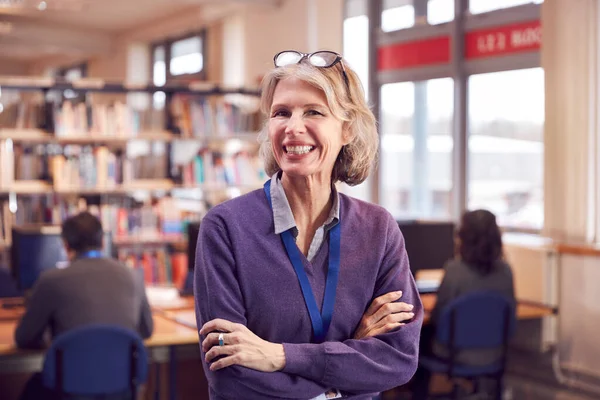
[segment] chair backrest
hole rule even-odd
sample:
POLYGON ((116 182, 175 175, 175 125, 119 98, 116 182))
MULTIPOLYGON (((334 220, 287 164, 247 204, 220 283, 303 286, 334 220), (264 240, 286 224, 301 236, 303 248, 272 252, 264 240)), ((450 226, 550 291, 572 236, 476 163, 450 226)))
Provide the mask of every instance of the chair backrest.
POLYGON ((436 337, 437 341, 451 349, 455 350, 497 348, 506 346, 508 340, 513 334, 516 326, 515 305, 513 300, 495 292, 479 291, 464 295, 452 301, 442 310, 437 324, 436 337))
POLYGON ((0 266, 0 298, 17 297, 23 296, 23 293, 18 289, 17 285, 12 276, 7 268, 0 266))
POLYGON ((42 377, 44 386, 60 394, 64 393, 78 395, 95 396, 105 394, 121 393, 130 390, 135 394, 137 390, 137 386, 147 380, 148 370, 148 362, 147 353, 140 335, 133 331, 118 326, 97 324, 75 329, 58 336, 53 342, 46 355, 43 366, 42 377))

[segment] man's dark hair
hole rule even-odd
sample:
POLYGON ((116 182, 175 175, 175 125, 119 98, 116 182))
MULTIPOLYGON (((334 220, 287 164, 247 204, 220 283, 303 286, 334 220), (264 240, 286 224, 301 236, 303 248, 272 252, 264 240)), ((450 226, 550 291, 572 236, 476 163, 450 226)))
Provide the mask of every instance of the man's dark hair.
POLYGON ((469 211, 463 214, 460 227, 458 231, 458 236, 460 240, 459 247, 459 252, 462 260, 471 267, 476 269, 485 275, 491 271, 496 261, 502 258, 502 242, 501 233, 496 221, 495 215, 488 210, 479 210, 469 211))
POLYGON ((62 225, 62 231, 61 235, 67 244, 69 248, 77 253, 101 249, 103 245, 103 231, 101 223, 99 219, 90 213, 86 211, 70 217, 65 220, 62 225))

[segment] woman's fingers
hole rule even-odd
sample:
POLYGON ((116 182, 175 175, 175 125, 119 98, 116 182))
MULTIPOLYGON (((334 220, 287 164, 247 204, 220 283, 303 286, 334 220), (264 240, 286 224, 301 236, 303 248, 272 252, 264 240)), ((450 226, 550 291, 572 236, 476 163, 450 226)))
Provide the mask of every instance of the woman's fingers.
POLYGON ((388 333, 405 325, 405 323, 393 322, 392 323, 388 323, 384 324, 383 325, 368 332, 367 336, 365 337, 369 337, 383 334, 388 333))
POLYGON ((390 292, 376 298, 372 302, 365 313, 364 316, 368 317, 371 316, 384 305, 388 303, 394 302, 399 299, 400 299, 402 295, 402 291, 397 291, 395 292, 390 292))
POLYGON ((239 324, 235 323, 222 319, 214 319, 204 324, 199 331, 200 335, 205 335, 211 332, 217 331, 226 332, 231 332, 245 328, 244 325, 239 324))
POLYGON ((227 332, 212 332, 208 334, 202 343, 202 350, 206 352, 212 347, 220 345, 219 336, 220 338, 222 333, 223 346, 224 345, 240 344, 243 340, 243 335, 239 331, 226 333, 227 332))
POLYGON ((229 355, 236 354, 240 349, 238 345, 226 345, 222 346, 214 346, 205 354, 205 358, 206 362, 210 362, 217 357, 225 355, 229 355))
POLYGON ((396 313, 390 314, 385 317, 372 326, 364 336, 366 337, 370 337, 381 334, 387 333, 400 327, 400 326, 405 325, 405 321, 411 320, 414 316, 414 313, 410 312, 400 312, 396 313))
POLYGON ((215 371, 232 365, 242 365, 241 361, 241 357, 239 353, 236 353, 222 358, 217 361, 213 362, 209 367, 211 371, 215 371))
POLYGON ((374 314, 371 318, 372 323, 376 323, 384 318, 388 315, 396 313, 406 312, 410 312, 414 309, 413 305, 408 304, 403 302, 390 302, 392 303, 387 303, 381 306, 374 314))

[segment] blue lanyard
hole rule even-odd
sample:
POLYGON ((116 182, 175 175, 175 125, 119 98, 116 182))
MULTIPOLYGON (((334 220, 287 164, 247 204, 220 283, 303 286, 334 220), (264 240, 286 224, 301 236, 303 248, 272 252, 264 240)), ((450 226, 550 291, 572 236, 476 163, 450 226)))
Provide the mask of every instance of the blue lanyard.
MULTIPOLYGON (((333 313, 340 265, 341 229, 341 217, 339 223, 330 230, 329 252, 328 267, 322 312, 319 311, 312 289, 303 265, 298 247, 292 234, 291 229, 281 233, 281 236, 289 258, 297 275, 313 327, 313 335, 315 342, 320 343, 324 341, 330 326, 333 313)), ((264 186, 264 190, 270 205, 272 208, 272 202, 270 192, 271 181, 269 179, 264 186)))
POLYGON ((101 250, 91 250, 80 254, 78 254, 77 258, 101 258, 104 256, 101 250))

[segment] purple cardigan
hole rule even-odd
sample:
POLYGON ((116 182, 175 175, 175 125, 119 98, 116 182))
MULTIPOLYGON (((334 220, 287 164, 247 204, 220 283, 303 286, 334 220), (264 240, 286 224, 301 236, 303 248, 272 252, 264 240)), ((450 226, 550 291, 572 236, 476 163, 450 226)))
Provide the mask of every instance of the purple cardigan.
MULTIPOLYGON (((310 399, 332 388, 340 390, 345 398, 369 399, 373 394, 402 385, 409 381, 417 368, 420 331, 423 318, 423 308, 411 273, 402 235, 393 217, 384 208, 340 194, 341 244, 341 263, 333 317, 325 343, 311 344, 312 326, 299 283, 279 235, 274 234, 273 214, 264 192, 260 189, 221 204, 211 209, 202 220, 196 254, 194 287, 198 328, 216 317, 246 325, 255 334, 270 342, 283 343, 286 357, 286 365, 283 371, 266 373, 234 365, 212 373, 204 361, 204 370, 209 383, 211 399, 310 399), (359 340, 351 339, 364 313, 374 298, 397 289, 404 292, 401 300, 414 305, 415 318, 400 329, 383 335, 359 340)), ((328 258, 328 235, 312 263, 301 257, 318 304, 322 305, 328 258)))

